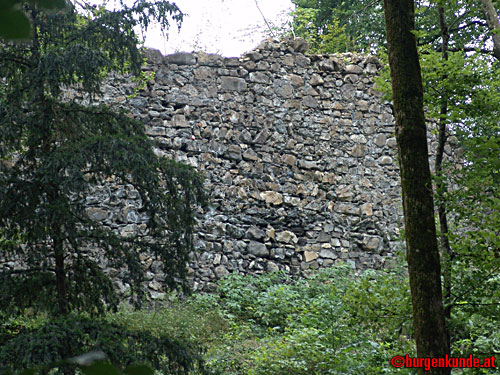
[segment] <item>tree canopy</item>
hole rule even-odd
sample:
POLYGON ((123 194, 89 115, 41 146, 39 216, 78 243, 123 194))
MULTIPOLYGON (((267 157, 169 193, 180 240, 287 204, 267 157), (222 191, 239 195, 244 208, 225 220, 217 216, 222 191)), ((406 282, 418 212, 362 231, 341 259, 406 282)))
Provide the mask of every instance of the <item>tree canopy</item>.
MULTIPOLYGON (((293 14, 294 30, 295 34, 304 38, 310 42, 313 52, 327 53, 353 51, 373 53, 385 49, 386 43, 382 2, 375 0, 357 0, 351 1, 329 0, 325 1, 315 0, 292 0, 297 7, 293 14), (336 43, 331 43, 332 38, 336 39, 336 43)), ((468 51, 481 50, 485 53, 492 53, 493 49, 491 44, 492 36, 496 34, 490 30, 485 13, 480 2, 468 0, 460 1, 430 1, 415 0, 416 9, 415 16, 417 42, 418 46, 430 46, 437 51, 441 48, 440 40, 441 34, 439 24, 439 4, 446 7, 446 21, 449 26, 450 40, 450 49, 456 51, 468 51)), ((482 0, 498 7, 498 2, 482 0)))

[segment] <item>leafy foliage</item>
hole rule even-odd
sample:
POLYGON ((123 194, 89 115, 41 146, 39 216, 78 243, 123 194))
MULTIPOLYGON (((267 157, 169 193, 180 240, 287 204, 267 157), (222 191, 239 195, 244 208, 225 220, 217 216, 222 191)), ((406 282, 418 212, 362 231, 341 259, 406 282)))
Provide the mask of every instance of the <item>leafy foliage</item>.
POLYGON ((404 275, 397 271, 379 272, 366 272, 358 280, 350 268, 340 266, 326 271, 322 271, 305 280, 292 281, 281 273, 257 276, 246 276, 230 275, 221 281, 219 286, 220 304, 223 314, 233 322, 227 338, 228 344, 218 351, 209 351, 208 369, 215 374, 235 373, 262 374, 336 374, 385 373, 392 370, 387 359, 399 352, 410 352, 414 350, 408 337, 411 333, 410 304, 408 297, 408 285, 404 275))
MULTIPOLYGON (((23 11, 22 9, 24 1, 20 0, 12 0, 8 1, 3 1, 0 5, 0 38, 3 38, 7 40, 26 39, 32 36, 32 26, 28 17, 23 11)), ((35 6, 41 9, 52 10, 61 9, 65 7, 65 0, 30 0, 31 5, 35 6)))
POLYGON ((313 52, 327 53, 353 51, 367 52, 377 49, 379 45, 384 45, 385 34, 382 4, 378 1, 368 0, 345 1, 335 0, 292 0, 297 7, 293 15, 294 19, 294 30, 295 34, 308 40, 313 40, 313 52))
MULTIPOLYGON (((292 0, 297 7, 293 15, 294 33, 310 42, 314 53, 327 53, 351 51, 373 53, 383 52, 386 48, 384 18, 382 2, 370 0, 343 1, 339 0, 292 0)), ((480 2, 470 0, 462 1, 427 1, 415 0, 417 32, 418 45, 430 47, 435 51, 440 51, 441 35, 439 25, 438 7, 443 5, 446 9, 446 21, 449 26, 450 38, 450 46, 453 51, 469 51, 482 50, 488 55, 487 41, 491 38, 483 15, 480 2)))
MULTIPOLYGON (((389 363, 391 356, 406 354, 415 356, 407 275, 404 268, 381 271, 368 270, 357 276, 349 267, 338 266, 313 274, 307 280, 291 280, 287 274, 277 273, 254 276, 230 275, 219 282, 218 294, 197 294, 184 302, 172 297, 168 307, 149 311, 120 311, 92 321, 86 317, 72 316, 66 319, 28 318, 8 318, 1 327, 0 344, 0 363, 7 363, 10 369, 22 368, 11 354, 16 349, 26 364, 37 369, 46 368, 51 359, 57 364, 59 356, 54 342, 69 334, 75 342, 82 342, 80 353, 107 353, 106 369, 114 365, 113 373, 121 371, 131 363, 142 363, 162 373, 183 373, 187 368, 190 374, 316 374, 391 374, 412 373, 411 369, 395 369, 389 363), (45 355, 44 363, 39 359, 45 355)), ((479 313, 475 306, 465 304, 452 315, 451 325, 455 343, 452 356, 465 357, 471 354, 477 357, 491 356, 499 350, 498 324, 496 315, 479 313)), ((481 374, 481 369, 462 369, 464 374, 481 374)))
POLYGON ((426 48, 422 55, 423 73, 426 91, 425 99, 430 116, 446 122, 452 146, 461 150, 462 164, 447 163, 442 174, 437 176, 436 202, 443 202, 447 208, 450 219, 448 238, 452 252, 443 254, 443 259, 450 271, 450 296, 446 302, 451 312, 450 331, 452 350, 464 355, 474 352, 498 352, 498 346, 495 338, 489 335, 473 337, 478 325, 498 323, 499 309, 498 299, 500 263, 498 258, 499 250, 500 204, 498 198, 500 194, 500 129, 498 104, 500 97, 499 65, 489 57, 478 53, 466 55, 461 52, 450 52, 447 60, 442 60, 439 55, 426 48), (447 98, 448 110, 444 115, 440 108, 443 98, 447 98))
POLYGON ((305 39, 309 44, 310 48, 308 52, 313 54, 328 53, 345 52, 353 49, 351 42, 345 32, 345 26, 340 26, 338 19, 334 18, 326 25, 324 32, 319 33, 314 23, 318 10, 309 8, 302 8, 298 7, 293 14, 293 29, 295 34, 305 39))
MULTIPOLYGON (((437 5, 444 6, 447 22, 450 26, 450 48, 447 59, 443 60, 439 45, 438 30, 422 29, 420 53, 426 110, 426 117, 445 122, 447 129, 448 153, 453 149, 462 158, 461 162, 445 163, 443 172, 435 177, 436 184, 435 201, 444 204, 448 213, 449 232, 447 236, 452 254, 442 251, 442 262, 450 272, 450 295, 445 302, 450 311, 449 327, 453 355, 464 356, 474 353, 498 353, 498 339, 483 329, 487 326, 498 326, 499 307, 498 300, 498 280, 500 268, 498 253, 500 246, 498 229, 500 225, 499 214, 500 132, 499 126, 500 74, 498 62, 494 61, 488 52, 479 50, 487 38, 477 5, 466 2, 440 2, 427 8, 428 22, 432 22, 430 15, 437 12, 437 5), (473 44, 478 50, 472 53, 463 53, 473 44), (475 31, 469 34, 463 32, 472 26, 475 31), (447 111, 442 111, 443 101, 447 102, 447 111), (474 14, 475 20, 467 19, 474 14)), ((388 74, 378 79, 378 86, 388 94, 387 99, 391 97, 388 87, 388 74)))

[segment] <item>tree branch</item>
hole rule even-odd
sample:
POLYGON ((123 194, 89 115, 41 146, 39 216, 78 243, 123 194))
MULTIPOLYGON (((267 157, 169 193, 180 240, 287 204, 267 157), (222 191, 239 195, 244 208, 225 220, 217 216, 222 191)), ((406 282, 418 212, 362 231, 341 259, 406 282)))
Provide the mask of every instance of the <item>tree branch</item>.
MULTIPOLYGON (((455 28, 451 28, 448 30, 450 35, 455 32, 466 29, 474 25, 480 25, 485 27, 487 26, 485 22, 479 20, 475 20, 468 23, 462 26, 457 27, 455 28)), ((418 46, 426 45, 432 43, 441 37, 441 33, 440 33, 430 37, 428 40, 418 41, 418 46)))

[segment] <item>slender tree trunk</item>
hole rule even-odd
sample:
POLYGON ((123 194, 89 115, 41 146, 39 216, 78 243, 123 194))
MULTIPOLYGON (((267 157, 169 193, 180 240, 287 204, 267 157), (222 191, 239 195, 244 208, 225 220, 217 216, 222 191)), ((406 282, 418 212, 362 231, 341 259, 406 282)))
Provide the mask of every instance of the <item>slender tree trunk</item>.
MULTIPOLYGON (((451 279, 452 275, 451 270, 451 262, 454 255, 450 245, 448 236, 449 232, 447 217, 447 211, 444 196, 447 186, 446 182, 442 173, 442 165, 444 154, 444 149, 447 139, 448 96, 446 90, 443 89, 439 123, 438 124, 438 146, 436 151, 435 164, 435 173, 438 178, 437 180, 438 214, 440 226, 440 243, 442 251, 446 256, 443 263, 443 279, 444 293, 443 300, 445 307, 445 317, 449 320, 451 317, 451 279)), ((446 21, 444 7, 438 7, 442 42, 442 59, 447 62, 448 56, 449 31, 446 21)), ((448 328, 448 344, 451 348, 450 333, 448 328)), ((445 73, 443 80, 448 79, 445 73)))
POLYGON ((486 21, 489 29, 492 33, 493 43, 493 54, 496 59, 500 61, 500 23, 499 19, 498 14, 493 4, 492 0, 481 0, 481 2, 485 16, 486 21))
MULTIPOLYGON (((437 245, 431 177, 429 167, 425 119, 423 109, 423 91, 420 66, 414 33, 414 4, 412 0, 384 0, 385 17, 396 123, 396 134, 398 146, 404 212, 408 268, 412 298, 413 318, 418 357, 444 357, 449 351, 442 300, 440 259, 437 245)), ((440 368, 432 368, 427 374, 450 374, 450 369, 440 368)), ((424 370, 420 368, 419 373, 424 375, 424 370)))
POLYGON ((55 263, 56 291, 57 294, 58 312, 59 315, 67 315, 69 312, 69 308, 67 292, 66 281, 66 271, 64 265, 64 252, 62 235, 61 230, 59 225, 58 227, 54 229, 53 247, 54 251, 55 263))
MULTIPOLYGON (((64 241, 63 237, 62 224, 60 221, 56 220, 53 224, 52 232, 53 248, 55 263, 56 292, 57 298, 57 315, 62 316, 68 315, 70 311, 67 288, 67 278, 65 266, 64 241)), ((70 337, 67 336, 62 339, 61 346, 59 349, 59 354, 62 359, 67 359, 73 356, 72 344, 70 337)), ((62 373, 66 375, 74 375, 75 373, 73 366, 67 365, 61 367, 62 373)), ((57 203, 58 195, 57 187, 54 187, 54 192, 51 196, 51 203, 57 203)))

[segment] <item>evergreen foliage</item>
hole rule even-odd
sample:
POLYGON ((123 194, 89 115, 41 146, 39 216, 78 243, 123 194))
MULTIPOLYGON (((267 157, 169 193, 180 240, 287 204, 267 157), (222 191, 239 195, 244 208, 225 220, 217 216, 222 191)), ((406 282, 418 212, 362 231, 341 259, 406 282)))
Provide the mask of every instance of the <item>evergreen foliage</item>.
POLYGON ((144 125, 123 112, 98 104, 94 100, 106 75, 112 71, 140 76, 143 60, 134 27, 147 27, 153 18, 167 28, 170 20, 181 21, 183 15, 175 5, 167 2, 138 2, 132 7, 123 6, 120 10, 114 11, 74 2, 55 13, 47 13, 35 5, 25 4, 25 11, 32 24, 32 39, 22 43, 4 42, 0 51, 0 76, 2 80, 0 91, 0 193, 1 257, 22 263, 22 269, 3 269, 0 274, 0 306, 3 311, 22 312, 27 306, 64 315, 74 310, 98 313, 117 306, 118 302, 113 285, 88 249, 98 247, 110 266, 118 268, 124 281, 129 284, 136 303, 140 304, 143 292, 143 271, 138 255, 145 252, 163 260, 166 288, 187 288, 185 281, 187 255, 192 249, 192 235, 194 223, 194 206, 205 201, 201 178, 191 167, 155 156, 152 141, 146 136, 144 125), (89 217, 85 199, 94 186, 111 182, 138 193, 140 215, 146 222, 146 227, 130 236, 121 236, 89 217), (86 103, 68 98, 63 91, 69 87, 87 98, 86 103))
MULTIPOLYGON (((414 353, 415 349, 412 342, 411 311, 408 282, 403 267, 383 272, 367 271, 357 277, 349 266, 340 264, 330 269, 316 272, 304 280, 291 280, 286 274, 280 273, 256 276, 229 275, 219 283, 218 295, 212 302, 231 323, 223 344, 208 351, 207 369, 213 374, 227 374, 240 373, 256 375, 287 374, 371 374, 394 373, 388 360, 399 352, 414 353)), ((398 373, 407 373, 403 370, 397 369, 398 373)))
POLYGON ((4 325, 3 333, 0 337, 0 363, 11 371, 18 372, 29 367, 42 374, 45 367, 59 367, 63 364, 72 365, 72 359, 61 362, 60 348, 70 342, 78 345, 78 350, 82 353, 94 353, 100 359, 103 364, 108 364, 107 371, 100 373, 118 373, 118 370, 141 363, 145 363, 149 366, 166 374, 187 374, 195 370, 203 374, 203 360, 199 346, 186 337, 178 338, 161 330, 154 331, 138 324, 132 327, 128 326, 121 320, 119 315, 113 319, 104 316, 95 320, 83 315, 69 315, 61 317, 36 322, 8 320, 4 325), (11 355, 16 352, 16 356, 11 355))

